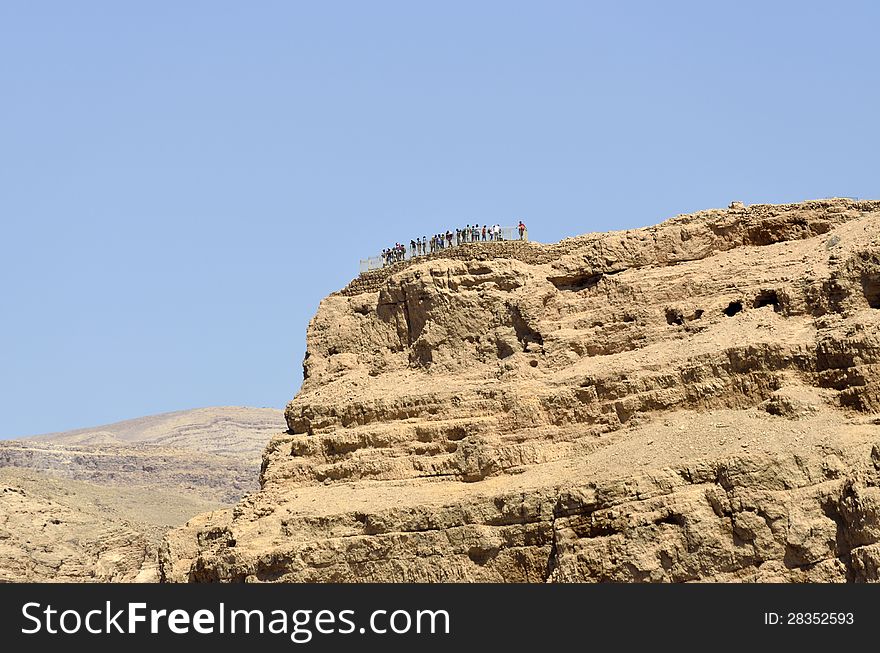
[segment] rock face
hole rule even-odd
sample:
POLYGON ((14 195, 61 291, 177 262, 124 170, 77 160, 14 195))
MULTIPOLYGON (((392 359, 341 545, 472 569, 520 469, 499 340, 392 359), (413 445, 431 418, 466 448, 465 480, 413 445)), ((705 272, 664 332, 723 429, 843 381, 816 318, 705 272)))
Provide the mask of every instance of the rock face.
POLYGON ((880 298, 880 202, 833 199, 790 205, 740 205, 674 218, 654 227, 574 238, 549 245, 513 242, 470 244, 366 274, 323 301, 308 329, 303 388, 286 409, 288 431, 274 436, 263 454, 260 492, 244 497, 234 508, 201 516, 167 535, 160 552, 160 576, 169 581, 407 581, 572 582, 595 581, 872 581, 880 576, 880 298))
POLYGON ((255 490, 260 453, 271 435, 284 424, 280 410, 222 407, 179 412, 137 419, 103 427, 0 442, 0 581, 158 581, 157 546, 165 532, 197 514, 233 504, 248 490, 255 490))

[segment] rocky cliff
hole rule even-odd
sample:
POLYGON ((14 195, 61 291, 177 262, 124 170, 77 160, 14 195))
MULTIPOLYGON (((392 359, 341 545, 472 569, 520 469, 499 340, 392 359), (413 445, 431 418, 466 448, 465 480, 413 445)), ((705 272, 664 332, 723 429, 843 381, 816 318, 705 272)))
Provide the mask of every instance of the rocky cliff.
POLYGON ((869 581, 880 575, 880 385, 880 202, 833 199, 786 205, 737 206, 674 218, 652 228, 583 236, 548 245, 515 242, 470 244, 364 275, 322 302, 308 329, 303 388, 286 409, 288 431, 274 436, 263 454, 259 492, 244 497, 234 508, 200 516, 167 536, 160 552, 160 576, 168 581, 869 581))

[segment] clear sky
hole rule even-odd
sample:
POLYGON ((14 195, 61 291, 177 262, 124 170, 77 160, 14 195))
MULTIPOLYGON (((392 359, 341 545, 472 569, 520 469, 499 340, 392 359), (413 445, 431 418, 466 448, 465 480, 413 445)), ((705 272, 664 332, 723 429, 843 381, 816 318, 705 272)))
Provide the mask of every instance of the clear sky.
POLYGON ((686 212, 742 201, 779 203, 829 196, 878 197, 880 5, 874 2, 418 2, 41 1, 1 0, 0 10, 0 437, 85 427, 154 413, 210 405, 284 406, 300 385, 305 329, 321 298, 357 276, 358 260, 396 241, 472 222, 512 224, 523 217, 534 240, 549 241, 586 232, 647 225, 686 212))

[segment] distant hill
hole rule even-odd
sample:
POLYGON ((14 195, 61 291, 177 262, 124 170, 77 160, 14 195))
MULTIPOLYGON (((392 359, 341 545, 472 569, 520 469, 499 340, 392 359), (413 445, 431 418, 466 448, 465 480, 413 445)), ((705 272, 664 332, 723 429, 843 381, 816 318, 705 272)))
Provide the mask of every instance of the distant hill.
POLYGON ((262 450, 272 435, 286 428, 282 410, 268 408, 212 407, 154 415, 86 429, 0 441, 0 581, 155 581, 156 577, 156 548, 166 529, 185 523, 191 516, 235 503, 246 492, 256 490, 262 450))
POLYGON ((218 454, 243 455, 258 459, 268 439, 273 433, 286 428, 282 410, 270 408, 228 407, 210 407, 165 413, 122 421, 103 426, 51 433, 23 438, 17 441, 33 441, 75 445, 140 443, 200 451, 208 451, 218 454))

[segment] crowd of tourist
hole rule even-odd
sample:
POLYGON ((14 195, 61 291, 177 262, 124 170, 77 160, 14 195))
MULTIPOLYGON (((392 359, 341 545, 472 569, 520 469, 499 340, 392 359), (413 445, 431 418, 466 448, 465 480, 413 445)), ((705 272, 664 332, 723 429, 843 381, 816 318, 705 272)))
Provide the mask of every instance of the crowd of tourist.
MULTIPOLYGON (((388 265, 404 260, 409 257, 431 254, 445 249, 465 243, 499 241, 503 240, 502 227, 497 224, 491 226, 483 225, 466 225, 463 229, 448 230, 444 233, 437 233, 430 237, 424 236, 410 240, 408 247, 404 244, 398 242, 392 247, 383 250, 381 256, 384 265, 388 265)), ((524 223, 520 221, 517 228, 520 241, 524 238, 526 228, 524 223)))

